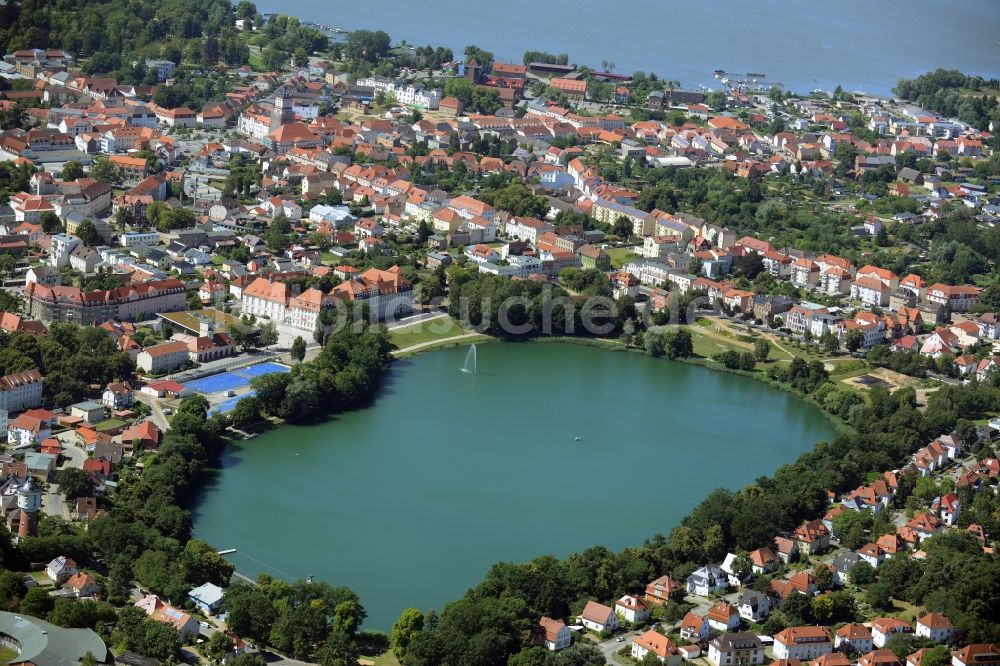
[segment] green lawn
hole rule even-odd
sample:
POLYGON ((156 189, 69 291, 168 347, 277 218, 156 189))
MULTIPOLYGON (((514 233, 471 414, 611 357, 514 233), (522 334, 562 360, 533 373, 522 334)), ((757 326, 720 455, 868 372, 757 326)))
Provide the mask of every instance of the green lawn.
POLYGON ((441 317, 421 322, 389 331, 390 339, 400 350, 414 345, 457 336, 467 333, 452 317, 441 317))
POLYGON ((0 647, 0 666, 5 666, 15 659, 19 655, 16 651, 9 648, 4 647, 0 647))
POLYGON ((119 419, 109 419, 95 424, 95 430, 101 432, 115 429, 126 425, 126 422, 119 419))
POLYGON ((35 571, 30 573, 30 576, 38 582, 39 586, 46 587, 52 587, 53 585, 52 580, 48 576, 45 571, 35 571))
POLYGON ((609 248, 605 251, 611 259, 612 266, 619 269, 631 260, 640 256, 637 252, 640 248, 637 246, 626 246, 628 247, 609 248))

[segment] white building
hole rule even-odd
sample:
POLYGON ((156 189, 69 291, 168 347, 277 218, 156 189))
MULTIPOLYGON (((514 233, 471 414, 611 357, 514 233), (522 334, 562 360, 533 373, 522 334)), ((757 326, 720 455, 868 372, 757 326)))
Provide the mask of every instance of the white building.
POLYGON ((947 617, 940 613, 929 613, 917 619, 915 632, 917 636, 926 638, 937 643, 946 643, 950 641, 954 635, 955 631, 954 625, 949 621, 947 617))
POLYGON ((540 627, 544 633, 543 641, 546 648, 551 651, 554 651, 566 648, 571 644, 571 634, 568 628, 562 620, 556 620, 543 616, 539 622, 540 627))
POLYGON ((38 369, 26 371, 7 375, 0 378, 0 410, 10 413, 41 406, 43 391, 43 378, 38 369))
POLYGON ((58 233, 51 236, 51 244, 49 252, 49 264, 58 268, 69 266, 70 262, 70 254, 82 241, 77 237, 62 233, 58 233))
POLYGON ((443 95, 440 89, 428 90, 422 86, 403 82, 392 81, 378 77, 370 77, 365 79, 360 79, 356 82, 358 86, 371 87, 377 92, 381 92, 392 95, 398 104, 422 109, 437 110, 443 95))
POLYGON ((610 631, 618 628, 618 617, 612 608, 593 601, 588 602, 579 618, 581 624, 587 628, 597 632, 610 631))
POLYGON ((149 374, 160 374, 182 366, 188 362, 188 350, 186 345, 179 341, 171 341, 149 347, 140 352, 136 359, 137 366, 149 374))
POLYGON ((801 661, 808 661, 830 653, 834 648, 829 634, 824 627, 814 626, 802 626, 800 627, 788 627, 774 636, 774 658, 779 659, 797 659, 801 661))
POLYGON ((339 226, 345 226, 349 224, 354 220, 347 206, 331 206, 320 204, 313 207, 310 211, 308 217, 310 221, 317 223, 327 222, 339 226))
POLYGON ((715 666, 751 666, 765 663, 765 649, 759 638, 751 632, 740 632, 738 633, 723 633, 712 640, 709 644, 708 661, 715 666))
POLYGON ((631 595, 625 595, 616 601, 615 608, 615 612, 629 622, 636 623, 645 621, 649 618, 650 614, 648 607, 639 597, 631 595))
POLYGON ((149 246, 158 245, 160 241, 159 233, 155 232, 141 232, 134 231, 121 234, 120 239, 120 245, 125 248, 131 248, 141 246, 149 246))

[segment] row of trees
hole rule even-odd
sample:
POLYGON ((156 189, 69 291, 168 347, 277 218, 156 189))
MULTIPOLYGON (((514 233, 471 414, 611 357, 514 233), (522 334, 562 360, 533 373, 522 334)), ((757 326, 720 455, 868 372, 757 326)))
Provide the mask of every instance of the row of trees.
MULTIPOLYGON (((608 298, 590 298, 585 295, 571 298, 569 293, 560 287, 529 281, 514 281, 504 277, 469 271, 456 266, 448 269, 451 314, 492 336, 504 339, 524 339, 544 334, 567 335, 598 335, 608 337, 619 337, 624 329, 625 322, 635 318, 635 308, 630 298, 617 303, 608 298)), ((590 284, 587 271, 579 271, 580 284, 590 284)))

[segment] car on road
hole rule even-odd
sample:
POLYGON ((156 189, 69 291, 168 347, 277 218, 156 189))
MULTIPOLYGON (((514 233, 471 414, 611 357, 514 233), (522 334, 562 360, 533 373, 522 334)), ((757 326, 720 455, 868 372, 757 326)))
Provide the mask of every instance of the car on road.
POLYGON ((625 638, 624 636, 620 636, 616 639, 618 643, 625 642, 625 638))

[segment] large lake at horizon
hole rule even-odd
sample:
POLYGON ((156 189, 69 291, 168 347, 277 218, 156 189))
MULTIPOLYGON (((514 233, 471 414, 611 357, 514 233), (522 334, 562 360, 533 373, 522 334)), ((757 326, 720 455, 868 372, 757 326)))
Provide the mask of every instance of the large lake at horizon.
POLYGON ((500 59, 519 62, 527 49, 569 54, 571 62, 598 68, 604 60, 615 62, 617 72, 653 71, 662 78, 679 80, 686 89, 702 84, 718 86, 711 73, 718 68, 735 73, 758 72, 796 92, 808 92, 818 87, 829 91, 841 83, 845 88, 887 95, 900 77, 910 78, 942 66, 988 77, 1000 75, 1000 4, 995 0, 962 0, 946 3, 929 0, 877 0, 760 0, 750 3, 739 0, 622 0, 613 3, 595 0, 508 0, 502 3, 459 0, 435 0, 417 3, 401 0, 351 4, 328 0, 301 0, 291 3, 257 2, 258 11, 291 14, 316 23, 347 29, 383 29, 397 42, 451 47, 459 58, 465 46, 473 43, 494 53, 500 59))
POLYGON ((719 486, 740 487, 792 460, 820 440, 835 437, 833 425, 811 404, 755 381, 686 364, 568 344, 506 343, 478 347, 478 375, 461 373, 467 347, 438 351, 395 362, 374 405, 316 426, 284 427, 228 448, 222 471, 209 477, 194 517, 194 535, 221 549, 239 549, 230 557, 239 572, 252 577, 264 572, 285 579, 310 577, 357 590, 369 614, 366 627, 387 630, 404 607, 437 608, 465 593, 497 561, 526 561, 544 554, 565 555, 598 544, 618 550, 670 529, 711 490, 719 486))

